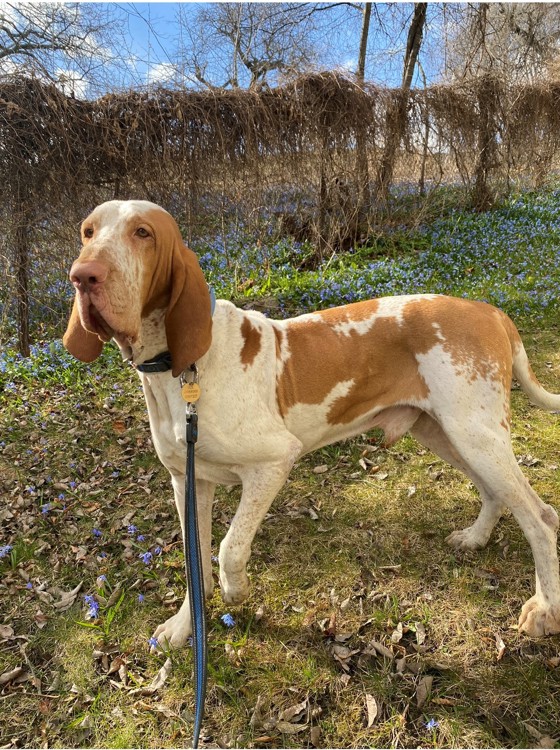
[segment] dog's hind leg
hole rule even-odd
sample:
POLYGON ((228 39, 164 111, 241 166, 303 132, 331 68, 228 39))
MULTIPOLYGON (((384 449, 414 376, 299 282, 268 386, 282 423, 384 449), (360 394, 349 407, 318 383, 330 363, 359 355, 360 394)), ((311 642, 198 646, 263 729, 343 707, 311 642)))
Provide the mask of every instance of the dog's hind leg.
POLYGON ((446 416, 440 423, 452 446, 473 476, 479 477, 495 503, 509 508, 521 527, 532 549, 536 571, 536 593, 523 606, 519 620, 519 629, 534 637, 560 632, 560 581, 557 550, 558 515, 552 507, 544 503, 530 486, 520 469, 512 451, 508 428, 471 419, 459 419, 455 416, 446 416))
POLYGON ((474 523, 465 529, 453 531, 446 539, 447 543, 458 549, 480 549, 486 546, 493 530, 505 509, 505 505, 490 494, 484 485, 480 477, 475 474, 463 460, 451 443, 438 423, 424 412, 414 425, 410 432, 417 440, 434 453, 442 458, 455 468, 465 474, 475 485, 479 492, 482 504, 480 512, 474 523))

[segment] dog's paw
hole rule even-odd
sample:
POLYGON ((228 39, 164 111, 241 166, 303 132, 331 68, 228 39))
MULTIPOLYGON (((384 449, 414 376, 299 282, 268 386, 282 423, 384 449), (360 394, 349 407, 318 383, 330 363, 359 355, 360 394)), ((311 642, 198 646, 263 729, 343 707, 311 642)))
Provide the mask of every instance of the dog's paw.
POLYGON ((458 550, 474 550, 481 549, 486 546, 487 540, 482 538, 476 531, 473 531, 473 527, 469 527, 462 530, 456 530, 446 537, 446 543, 458 550))
POLYGON ((223 569, 220 572, 220 585, 223 602, 229 605, 237 605, 246 600, 249 594, 250 586, 249 579, 245 571, 238 573, 226 575, 223 569))
POLYGON ((192 633, 191 619, 189 614, 180 611, 157 627, 150 641, 153 645, 151 645, 151 651, 156 652, 159 646, 165 649, 176 649, 185 645, 192 633), (157 640, 157 646, 153 641, 153 639, 157 640))
POLYGON ((522 608, 518 623, 519 632, 523 632, 532 637, 540 637, 557 633, 560 633, 560 606, 551 606, 535 595, 524 604, 522 608))

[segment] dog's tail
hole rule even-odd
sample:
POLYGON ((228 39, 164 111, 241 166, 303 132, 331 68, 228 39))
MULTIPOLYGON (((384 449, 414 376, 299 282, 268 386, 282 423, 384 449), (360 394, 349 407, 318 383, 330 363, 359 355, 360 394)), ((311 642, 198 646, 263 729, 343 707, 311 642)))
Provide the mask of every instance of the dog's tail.
POLYGON ((507 317, 508 323, 508 333, 512 347, 513 363, 513 375, 519 383, 521 387, 532 403, 541 408, 550 411, 560 411, 560 395, 549 392, 543 387, 537 378, 531 366, 524 346, 518 331, 511 320, 507 317))

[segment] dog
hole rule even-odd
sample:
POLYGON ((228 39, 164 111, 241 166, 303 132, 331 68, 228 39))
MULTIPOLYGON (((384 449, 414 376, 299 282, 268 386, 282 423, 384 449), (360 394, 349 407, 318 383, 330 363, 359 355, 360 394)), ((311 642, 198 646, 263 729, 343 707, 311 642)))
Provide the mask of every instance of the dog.
MULTIPOLYGON (((195 254, 184 245, 176 222, 164 209, 148 201, 112 201, 100 205, 82 222, 82 249, 69 274, 77 294, 63 342, 70 353, 85 362, 94 361, 107 341, 114 339, 124 358, 137 367, 146 400, 154 446, 171 477, 178 512, 184 528, 185 410, 178 377, 195 362, 198 368, 201 393, 198 403, 199 437, 196 448, 198 516, 206 596, 212 594, 211 549, 212 502, 216 485, 242 485, 241 500, 219 552, 221 593, 226 604, 239 604, 248 596, 249 584, 246 568, 254 536, 296 460, 305 452, 380 427, 389 445, 407 432, 474 482, 483 504, 476 520, 466 529, 454 531, 446 541, 457 549, 483 548, 504 510, 510 508, 532 548, 536 570, 536 593, 522 606, 518 629, 533 637, 560 632, 560 584, 556 542, 559 515, 532 490, 513 454, 510 438, 510 389, 513 376, 534 404, 550 411, 560 410, 560 397, 545 390, 534 375, 517 329, 508 316, 489 304, 433 294, 387 297, 324 310, 280 321, 218 299, 214 311, 207 285, 195 254)), ((170 647, 183 646, 192 632, 188 595, 177 613, 157 628, 153 636, 170 647)))

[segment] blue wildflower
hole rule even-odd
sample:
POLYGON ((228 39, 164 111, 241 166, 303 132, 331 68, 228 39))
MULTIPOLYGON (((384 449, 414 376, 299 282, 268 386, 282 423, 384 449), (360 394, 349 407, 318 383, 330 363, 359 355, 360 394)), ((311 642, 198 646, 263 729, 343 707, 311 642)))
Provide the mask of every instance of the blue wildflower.
POLYGON ((149 565, 152 560, 153 556, 153 554, 149 551, 139 555, 139 558, 143 561, 145 565, 149 565))
POLYGON ((94 537, 99 538, 102 536, 102 532, 98 529, 97 528, 93 528, 92 533, 94 537))
POLYGON ((135 534, 138 529, 135 525, 131 524, 132 525, 129 525, 127 530, 130 535, 131 535, 135 534))
POLYGON ((439 726, 439 722, 432 718, 425 725, 428 730, 432 730, 438 727, 439 726))
POLYGON ((99 604, 92 595, 84 595, 84 601, 88 609, 87 616, 92 619, 97 619, 99 616, 99 604))
POLYGON ((159 644, 157 638, 156 638, 152 636, 152 637, 148 639, 148 644, 149 644, 151 648, 158 648, 159 646, 159 644))
POLYGON ((4 558, 5 557, 12 551, 13 547, 12 545, 5 545, 0 547, 0 559, 4 558))
POLYGON ((136 540, 140 542, 146 541, 145 540, 145 536, 142 534, 141 534, 137 536, 136 540))
POLYGON ((138 602, 140 603, 144 603, 145 599, 145 598, 143 594, 139 594, 138 597, 138 602))
POLYGON ((235 627, 236 624, 234 619, 231 614, 227 613, 223 615, 220 618, 224 625, 229 628, 235 627))

